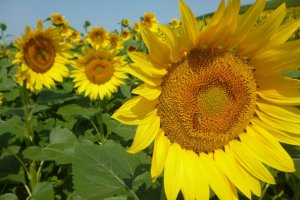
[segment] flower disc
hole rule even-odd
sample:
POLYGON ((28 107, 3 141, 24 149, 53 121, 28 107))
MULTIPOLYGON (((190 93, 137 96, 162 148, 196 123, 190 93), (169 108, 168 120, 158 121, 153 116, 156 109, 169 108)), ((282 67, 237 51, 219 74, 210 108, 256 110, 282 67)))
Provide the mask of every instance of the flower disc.
POLYGON ((39 36, 29 40, 25 45, 24 48, 24 58, 27 65, 34 71, 38 73, 43 73, 49 70, 52 66, 54 62, 55 54, 55 50, 50 40, 41 36, 39 36))
POLYGON ((208 50, 194 50, 184 59, 180 62, 173 65, 171 72, 167 75, 162 84, 162 92, 159 100, 158 109, 158 113, 161 118, 161 126, 167 136, 171 141, 180 144, 183 148, 199 152, 211 152, 216 149, 224 147, 229 141, 237 137, 245 129, 254 113, 256 98, 256 85, 253 77, 253 73, 245 63, 239 58, 234 56, 230 53, 227 53, 214 49, 208 50))
POLYGON ((113 72, 114 72, 112 64, 106 60, 96 59, 95 60, 91 60, 86 66, 85 68, 86 70, 85 72, 87 77, 92 83, 97 84, 102 84, 108 81, 113 76, 113 72))

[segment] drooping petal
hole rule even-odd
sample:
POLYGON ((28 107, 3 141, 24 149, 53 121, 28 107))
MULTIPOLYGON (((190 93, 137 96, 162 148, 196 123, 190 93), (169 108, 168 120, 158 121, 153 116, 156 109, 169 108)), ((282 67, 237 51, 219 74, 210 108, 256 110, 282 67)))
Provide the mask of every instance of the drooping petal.
POLYGON ((137 87, 133 90, 132 91, 133 94, 137 94, 149 100, 154 100, 158 98, 161 93, 161 87, 159 86, 156 87, 148 85, 149 84, 143 84, 137 87))
POLYGON ((243 144, 244 144, 249 147, 253 153, 261 162, 263 162, 272 167, 282 171, 292 172, 295 170, 294 167, 293 161, 289 155, 275 139, 275 138, 262 128, 257 126, 248 126, 247 128, 247 132, 246 134, 242 134, 239 136, 243 144), (257 145, 252 145, 255 144, 257 145))
POLYGON ((265 113, 266 113, 271 116, 279 119, 285 121, 296 123, 300 123, 300 109, 297 108, 292 106, 278 106, 261 102, 257 102, 257 106, 265 113))
POLYGON ((169 139, 166 136, 165 138, 164 132, 165 131, 161 130, 160 131, 155 139, 154 143, 154 147, 152 160, 151 169, 151 176, 155 179, 161 174, 165 166, 166 159, 169 151, 170 143, 169 139))
POLYGON ((208 155, 204 153, 200 153, 200 161, 206 173, 205 174, 210 186, 215 193, 221 200, 232 199, 237 199, 237 193, 236 189, 232 187, 226 176, 218 169, 216 164, 212 157, 213 156, 208 155))
POLYGON ((157 101, 150 101, 142 97, 138 96, 133 98, 122 105, 112 116, 112 118, 116 119, 121 122, 125 124, 142 124, 147 122, 154 115, 156 115, 156 111, 155 106, 156 108, 157 101))
POLYGON ((136 153, 144 149, 152 143, 152 142, 159 132, 160 126, 160 117, 156 115, 150 118, 148 123, 138 125, 133 142, 131 146, 127 151, 130 153, 136 153))
POLYGON ((272 126, 269 125, 258 119, 255 119, 251 120, 251 123, 257 126, 259 126, 266 130, 275 138, 279 141, 287 144, 296 145, 300 146, 300 134, 295 134, 287 132, 277 129, 272 126))
POLYGON ((209 186, 207 181, 203 174, 203 170, 199 162, 199 157, 195 152, 188 150, 183 150, 183 162, 184 172, 182 188, 182 192, 185 199, 191 199, 191 200, 196 198, 199 199, 209 199, 209 186))
POLYGON ((182 151, 181 147, 177 144, 173 143, 170 147, 166 161, 164 173, 164 187, 166 195, 168 200, 176 200, 177 197, 180 190, 183 179, 183 175, 184 167, 183 169, 182 151))
POLYGON ((218 167, 228 178, 238 189, 250 199, 251 199, 251 194, 249 184, 245 178, 243 173, 240 168, 240 167, 236 161, 230 157, 230 155, 222 150, 221 151, 220 149, 215 151, 214 156, 215 161, 218 167))
POLYGON ((259 160, 253 155, 251 150, 244 144, 235 140, 229 143, 230 147, 230 150, 236 159, 239 163, 241 165, 250 173, 254 176, 263 181, 268 183, 275 184, 275 180, 271 174, 259 160))

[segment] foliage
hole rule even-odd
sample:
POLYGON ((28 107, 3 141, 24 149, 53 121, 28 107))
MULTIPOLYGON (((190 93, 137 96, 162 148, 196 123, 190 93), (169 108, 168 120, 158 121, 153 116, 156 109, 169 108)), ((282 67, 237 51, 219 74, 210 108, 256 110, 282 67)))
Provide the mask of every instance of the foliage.
MULTIPOLYGON (((76 94, 72 80, 68 78, 52 89, 44 89, 39 92, 29 92, 23 87, 17 85, 15 75, 17 68, 12 62, 16 50, 13 45, 5 42, 5 34, 6 24, 0 23, 3 41, 0 45, 0 50, 7 52, 0 60, 0 91, 3 95, 3 102, 0 106, 0 200, 32 199, 37 200, 65 199, 74 200, 86 199, 90 200, 97 199, 115 200, 140 199, 165 199, 161 177, 154 182, 151 178, 150 173, 151 157, 152 151, 151 147, 135 155, 128 154, 126 150, 132 142, 136 127, 122 124, 112 119, 111 114, 127 99, 131 98, 131 91, 141 82, 132 77, 112 96, 103 100, 91 101, 83 96, 76 94)), ((278 185, 262 185, 263 189, 262 199, 300 199, 300 147, 284 146, 293 158, 297 171, 293 173, 273 172, 278 185)), ((125 42, 121 54, 125 55, 130 46, 139 51, 147 51, 142 41, 131 39, 125 42)), ((288 75, 300 78, 299 70, 288 75)), ((86 32, 91 23, 87 21, 83 24, 86 32)), ((80 46, 75 46, 73 52, 77 51, 80 46)), ((212 193, 211 199, 218 199, 212 193)), ((241 199, 245 198, 241 194, 241 199)))

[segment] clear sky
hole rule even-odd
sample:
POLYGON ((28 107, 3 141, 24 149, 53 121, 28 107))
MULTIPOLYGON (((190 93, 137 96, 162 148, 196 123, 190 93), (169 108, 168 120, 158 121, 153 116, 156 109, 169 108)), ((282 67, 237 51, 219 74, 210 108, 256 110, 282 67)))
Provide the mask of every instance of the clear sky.
MULTIPOLYGON (((130 19, 132 22, 139 21, 139 19, 145 12, 150 11, 154 12, 160 23, 168 23, 171 18, 175 17, 179 18, 178 4, 178 0, 0 0, 0 23, 7 23, 8 28, 6 33, 16 36, 20 36, 24 31, 27 24, 35 27, 38 18, 45 19, 49 17, 52 13, 57 12, 63 14, 73 27, 80 31, 83 31, 82 26, 85 20, 89 20, 92 25, 102 26, 108 30, 119 29, 120 25, 118 23, 124 18, 130 19)), ((195 14, 197 16, 214 11, 218 6, 220 0, 184 0, 191 8, 195 14)), ((255 0, 242 0, 242 5, 253 3, 255 0)))

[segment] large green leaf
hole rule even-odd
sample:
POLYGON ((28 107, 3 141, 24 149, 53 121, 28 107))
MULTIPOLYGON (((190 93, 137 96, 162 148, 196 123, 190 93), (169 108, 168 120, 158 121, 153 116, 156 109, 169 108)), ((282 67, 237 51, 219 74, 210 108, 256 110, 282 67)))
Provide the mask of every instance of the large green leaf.
POLYGON ((17 196, 15 194, 11 193, 8 193, 4 194, 0 196, 0 200, 18 200, 17 196))
POLYGON ((142 153, 135 155, 131 155, 126 152, 124 148, 112 142, 101 146, 97 145, 84 145, 82 144, 76 145, 75 149, 73 169, 73 175, 74 173, 73 181, 75 188, 75 192, 85 199, 94 200, 103 199, 109 197, 127 194, 135 195, 132 189, 131 183, 133 182, 134 178, 139 172, 138 167, 148 162, 146 155, 142 153))
POLYGON ((53 188, 51 184, 47 182, 41 182, 43 183, 38 183, 33 189, 32 196, 32 200, 54 200, 54 192, 53 188))
POLYGON ((93 116, 100 111, 100 109, 90 108, 85 108, 80 106, 76 104, 69 104, 64 106, 63 106, 58 109, 57 113, 61 115, 66 119, 69 119, 70 116, 74 116, 89 117, 93 116))
POLYGON ((38 161, 47 160, 53 160, 58 164, 67 164, 72 163, 73 159, 74 150, 74 146, 77 141, 76 137, 72 132, 65 128, 56 127, 50 132, 50 136, 49 138, 50 144, 43 148, 41 147, 36 146, 32 146, 24 150, 23 153, 24 156, 29 159, 38 161))

